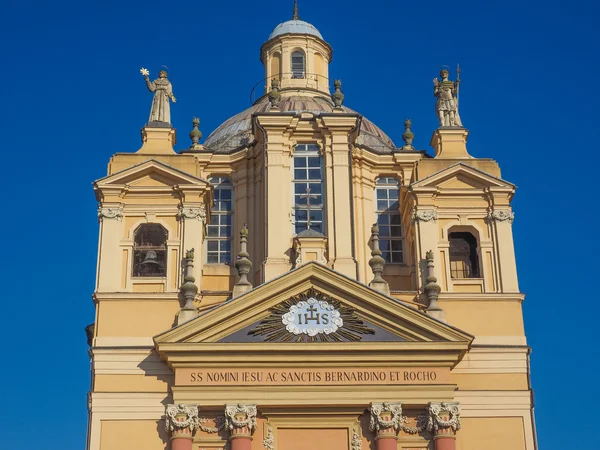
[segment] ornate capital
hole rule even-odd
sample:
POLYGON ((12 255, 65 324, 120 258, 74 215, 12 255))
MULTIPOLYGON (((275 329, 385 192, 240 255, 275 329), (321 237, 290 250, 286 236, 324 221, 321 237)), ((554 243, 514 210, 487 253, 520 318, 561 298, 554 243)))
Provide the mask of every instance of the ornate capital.
POLYGON ((185 207, 181 206, 178 214, 180 218, 185 219, 196 219, 204 223, 206 222, 206 210, 204 205, 200 205, 199 207, 185 207))
POLYGON ((166 415, 166 430, 171 433, 173 438, 191 438, 201 425, 198 416, 198 405, 191 405, 179 404, 177 405, 167 405, 165 413, 166 415))
POLYGON ((104 219, 115 219, 121 221, 123 217, 123 209, 120 207, 116 207, 112 208, 108 207, 103 207, 99 203, 98 208, 98 217, 101 222, 104 219))
POLYGON ((402 407, 400 403, 382 402, 384 403, 371 403, 370 409, 370 420, 369 427, 370 431, 376 431, 378 436, 381 436, 382 432, 390 432, 390 430, 395 437, 395 431, 399 430, 401 424, 403 419, 402 412, 402 407))
POLYGON ((226 405, 225 414, 226 428, 233 432, 231 434, 242 434, 246 433, 249 435, 256 429, 257 425, 256 419, 257 413, 256 405, 249 405, 237 404, 235 405, 226 405))
POLYGON ((447 434, 451 431, 453 433, 460 429, 460 413, 461 411, 459 402, 451 402, 447 403, 443 402, 440 403, 434 402, 429 403, 428 411, 429 417, 427 427, 428 431, 432 431, 436 434, 447 434))
POLYGON ((437 211, 434 209, 428 209, 418 210, 414 207, 412 217, 413 222, 421 221, 428 222, 433 221, 437 221, 438 217, 437 211))
POLYGON ((493 210, 489 212, 488 217, 491 220, 493 220, 501 222, 508 221, 512 223, 514 219, 514 214, 512 211, 508 210, 493 210))

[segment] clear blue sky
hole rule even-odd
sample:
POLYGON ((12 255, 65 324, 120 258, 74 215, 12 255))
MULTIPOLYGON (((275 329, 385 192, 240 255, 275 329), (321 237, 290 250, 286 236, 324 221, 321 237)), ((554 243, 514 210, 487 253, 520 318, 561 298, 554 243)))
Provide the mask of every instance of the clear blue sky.
MULTIPOLYGON (((115 2, 30 2, 3 2, 0 8, 1 67, 4 84, 0 112, 0 130, 3 255, 0 326, 2 351, 0 427, 3 449, 76 450, 84 447, 86 431, 86 397, 90 377, 84 326, 95 320, 91 296, 94 286, 98 226, 91 182, 105 175, 107 161, 114 152, 131 152, 140 148, 139 131, 147 119, 151 100, 138 70, 143 65, 154 72, 166 64, 178 101, 172 109, 173 122, 179 133, 179 148, 187 147, 192 116, 199 116, 205 137, 226 118, 248 107, 250 90, 263 76, 258 50, 276 24, 291 18, 292 0, 200 2, 115 2)), ((369 2, 300 0, 300 17, 316 25, 334 49, 331 76, 342 79, 347 105, 375 121, 400 146, 404 118, 413 118, 416 147, 426 149, 436 122, 431 82, 443 64, 462 67, 461 116, 470 133, 469 150, 473 156, 495 158, 501 165, 504 178, 517 184, 514 230, 521 288, 527 295, 524 307, 527 334, 532 350, 532 371, 540 449, 590 448, 591 429, 557 426, 557 420, 573 424, 594 413, 585 406, 599 400, 597 322, 600 311, 597 298, 598 253, 596 204, 598 174, 597 131, 600 118, 596 88, 599 68, 599 7, 591 1, 411 2, 374 0, 369 2)))

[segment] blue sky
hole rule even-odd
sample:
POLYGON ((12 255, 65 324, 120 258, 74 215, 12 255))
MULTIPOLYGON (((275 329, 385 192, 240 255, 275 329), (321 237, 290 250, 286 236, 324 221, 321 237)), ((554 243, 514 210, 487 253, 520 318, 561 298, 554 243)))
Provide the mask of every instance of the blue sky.
MULTIPOLYGON (((151 100, 138 69, 143 66, 155 71, 166 64, 178 101, 172 108, 172 120, 179 133, 179 148, 187 147, 192 116, 199 116, 205 137, 225 119, 248 107, 251 88, 264 77, 258 50, 276 24, 291 18, 292 0, 275 0, 212 2, 104 2, 3 2, 0 8, 1 62, 4 82, 0 113, 0 148, 3 169, 0 184, 3 193, 0 226, 5 243, 0 338, 4 346, 0 379, 3 389, 0 428, 3 448, 82 449, 87 425, 86 398, 90 377, 84 326, 95 320, 91 296, 94 286, 98 227, 91 181, 104 176, 112 153, 136 151, 140 146, 139 129, 147 120, 151 100)), ((532 372, 540 449, 589 448, 589 432, 573 432, 570 426, 557 426, 557 420, 578 424, 593 400, 599 400, 597 330, 598 304, 594 281, 598 275, 597 211, 594 203, 598 177, 597 122, 600 118, 596 89, 600 38, 597 23, 599 7, 590 1, 405 2, 374 0, 369 2, 300 0, 300 17, 316 25, 335 50, 330 75, 342 79, 347 105, 373 120, 400 146, 404 118, 412 118, 416 146, 426 150, 436 123, 431 83, 442 65, 461 66, 461 117, 471 132, 468 149, 473 156, 494 158, 500 163, 504 178, 517 184, 514 230, 521 289, 527 296, 524 306, 527 336, 532 347, 532 372)))

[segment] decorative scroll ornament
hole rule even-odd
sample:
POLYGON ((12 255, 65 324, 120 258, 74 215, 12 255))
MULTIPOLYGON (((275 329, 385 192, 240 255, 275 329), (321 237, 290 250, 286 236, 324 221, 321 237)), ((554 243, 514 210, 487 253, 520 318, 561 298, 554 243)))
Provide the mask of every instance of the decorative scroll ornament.
POLYGON ((514 214, 512 211, 508 210, 492 210, 494 211, 490 211, 488 216, 490 220, 501 221, 499 222, 509 221, 512 223, 514 219, 514 214))
POLYGON ((225 411, 225 421, 227 429, 232 430, 235 428, 240 428, 247 427, 251 431, 257 428, 257 424, 256 420, 257 410, 256 405, 248 405, 239 404, 235 405, 227 405, 225 411), (241 420, 237 420, 242 416, 246 417, 241 420))
POLYGON ((216 433, 220 431, 224 428, 225 424, 225 416, 217 416, 214 420, 215 427, 211 427, 204 425, 209 419, 205 417, 199 417, 199 429, 204 432, 209 433, 216 433))
POLYGON ((428 415, 418 415, 415 420, 415 426, 407 426, 410 422, 409 418, 403 415, 400 425, 400 430, 406 433, 411 434, 419 434, 427 429, 428 421, 428 415))
POLYGON ((123 217, 123 208, 116 208, 102 207, 100 204, 98 207, 98 216, 99 220, 103 220, 104 218, 109 219, 115 219, 121 221, 123 217))
POLYGON ((318 300, 314 297, 310 297, 309 299, 290 306, 289 312, 282 316, 282 322, 286 327, 287 331, 296 335, 301 334, 306 334, 312 337, 320 333, 329 334, 336 332, 339 328, 343 326, 343 320, 339 312, 335 307, 324 300, 318 300))
POLYGON ((179 404, 177 405, 168 405, 166 408, 166 429, 168 432, 172 432, 178 429, 188 428, 193 433, 199 428, 200 422, 198 416, 198 406, 194 405, 189 405, 179 404), (182 416, 183 414, 187 417, 183 420, 177 420, 176 416, 182 416))
POLYGON ((351 449, 354 450, 362 450, 362 437, 360 428, 359 424, 355 424, 353 427, 351 443, 351 449))
POLYGON ((272 427, 269 426, 268 429, 266 437, 264 438, 262 443, 264 448, 267 450, 274 450, 275 448, 274 441, 274 437, 272 427))
POLYGON ((264 340, 268 342, 325 342, 360 341, 365 334, 374 334, 376 331, 366 326, 351 307, 342 304, 338 301, 311 288, 307 291, 282 302, 270 309, 270 315, 261 321, 258 326, 248 331, 249 336, 264 336, 264 340), (324 314, 327 314, 327 321, 326 325, 324 314), (317 327, 317 317, 319 322, 317 327))
POLYGON ((413 222, 421 221, 428 222, 433 221, 437 221, 438 217, 437 211, 432 209, 433 210, 421 210, 413 209, 413 213, 412 218, 413 222))
POLYGON ((206 222, 206 210, 204 205, 197 207, 180 207, 179 212, 179 217, 186 219, 196 219, 202 222, 206 222))
POLYGON ((441 428, 451 428, 455 432, 461 428, 460 421, 460 413, 461 411, 459 402, 453 403, 447 403, 443 402, 441 403, 430 403, 428 411, 429 415, 427 427, 427 431, 436 431, 441 428), (442 418, 440 414, 450 417, 447 420, 442 418))
POLYGON ((387 429, 392 428, 395 430, 399 430, 403 419, 402 412, 402 408, 400 403, 394 403, 385 402, 381 403, 371 403, 370 412, 370 417, 369 430, 379 432, 380 429, 387 429), (386 420, 381 417, 382 413, 386 416, 391 416, 391 420, 386 420))

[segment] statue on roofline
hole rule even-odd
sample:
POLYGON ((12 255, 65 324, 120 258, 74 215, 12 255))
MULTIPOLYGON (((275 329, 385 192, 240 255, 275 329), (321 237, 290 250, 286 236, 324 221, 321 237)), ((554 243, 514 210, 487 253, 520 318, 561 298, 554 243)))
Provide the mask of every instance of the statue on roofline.
POLYGON ((150 82, 149 75, 149 71, 143 67, 140 72, 144 77, 148 90, 154 94, 149 120, 149 123, 154 122, 158 122, 171 123, 170 118, 170 105, 169 100, 176 104, 176 99, 172 91, 172 86, 167 77, 167 73, 164 69, 160 71, 156 80, 150 82))
POLYGON ((458 111, 458 96, 460 81, 459 77, 456 82, 448 80, 449 74, 448 70, 444 69, 440 72, 441 81, 436 78, 433 79, 434 87, 434 96, 437 97, 436 106, 436 111, 441 127, 462 127, 462 123, 458 111))

